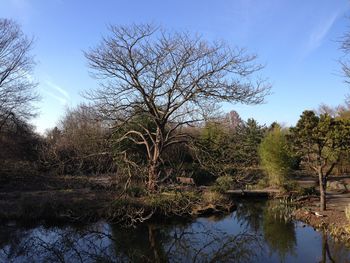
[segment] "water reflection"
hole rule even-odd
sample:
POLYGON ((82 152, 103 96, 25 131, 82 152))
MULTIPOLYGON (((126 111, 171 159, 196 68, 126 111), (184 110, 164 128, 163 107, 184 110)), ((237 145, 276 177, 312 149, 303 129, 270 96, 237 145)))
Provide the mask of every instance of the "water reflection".
POLYGON ((9 238, 11 242, 3 243, 0 255, 1 262, 169 262, 249 262, 254 258, 253 247, 256 240, 255 236, 247 233, 241 233, 237 235, 229 235, 217 229, 212 229, 201 223, 197 223, 188 225, 168 226, 159 227, 151 224, 137 228, 132 231, 100 223, 88 227, 80 228, 71 227, 59 228, 49 228, 39 227, 34 229, 17 231, 9 238))
POLYGON ((325 234, 314 232, 310 227, 302 227, 300 223, 294 222, 290 219, 291 207, 282 202, 274 202, 249 201, 240 203, 235 212, 225 217, 202 218, 189 223, 155 224, 146 224, 133 229, 126 229, 102 222, 83 226, 55 226, 21 227, 14 225, 0 228, 0 262, 350 262, 349 250, 340 244, 334 242, 325 234))
POLYGON ((3 246, 0 252, 0 261, 3 262, 115 262, 109 259, 114 256, 113 254, 112 237, 104 224, 97 224, 87 228, 73 227, 52 227, 46 228, 42 226, 32 229, 18 229, 12 233, 11 238, 8 243, 3 246))
POLYGON ((291 217, 293 206, 282 200, 272 200, 268 202, 258 201, 241 202, 236 212, 236 218, 241 224, 257 234, 261 233, 263 237, 265 245, 268 248, 270 257, 273 253, 277 253, 281 262, 284 262, 287 254, 295 255, 296 241, 295 225, 291 217))
MULTIPOLYGON (((132 262, 143 262, 147 261, 152 262, 235 262, 239 260, 242 262, 248 262, 252 260, 254 256, 253 248, 253 244, 257 241, 255 236, 247 233, 242 233, 235 235, 230 235, 218 229, 212 229, 206 225, 201 223, 198 223, 187 226, 180 226, 173 228, 161 229, 152 225, 148 225, 148 243, 144 251, 140 251, 140 257, 133 257, 132 262)), ((135 253, 135 251, 128 246, 129 252, 130 259, 130 252, 135 253)), ((119 246, 116 250, 123 251, 119 246)))
POLYGON ((290 214, 288 214, 289 210, 286 206, 280 203, 276 202, 270 202, 265 209, 263 219, 263 228, 264 238, 266 242, 270 249, 270 254, 276 252, 283 263, 287 254, 295 255, 296 240, 296 236, 294 222, 291 221, 290 214))
POLYGON ((349 249, 343 246, 339 245, 340 244, 335 242, 325 233, 327 232, 323 232, 322 235, 322 259, 319 261, 323 263, 328 262, 334 263, 335 262, 350 262, 349 249))

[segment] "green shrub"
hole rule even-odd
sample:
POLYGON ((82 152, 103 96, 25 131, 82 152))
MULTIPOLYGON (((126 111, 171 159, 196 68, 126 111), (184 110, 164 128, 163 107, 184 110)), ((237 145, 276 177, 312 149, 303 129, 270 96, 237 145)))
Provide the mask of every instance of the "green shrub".
POLYGON ((269 184, 272 186, 283 187, 296 164, 297 160, 291 151, 288 143, 286 135, 286 131, 282 129, 278 126, 276 126, 270 131, 269 131, 261 143, 259 147, 259 153, 261 165, 264 171, 268 178, 269 184))

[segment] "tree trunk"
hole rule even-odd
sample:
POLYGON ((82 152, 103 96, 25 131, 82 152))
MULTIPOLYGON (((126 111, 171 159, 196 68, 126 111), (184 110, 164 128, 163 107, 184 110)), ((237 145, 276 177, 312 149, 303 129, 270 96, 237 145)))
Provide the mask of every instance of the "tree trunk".
POLYGON ((157 165, 153 163, 151 163, 149 167, 148 174, 148 189, 150 192, 154 192, 156 189, 156 182, 158 173, 157 169, 157 165))
POLYGON ((162 134, 161 130, 158 126, 157 128, 155 141, 153 147, 154 145, 153 153, 149 160, 148 181, 148 190, 152 192, 156 191, 157 186, 158 176, 158 172, 160 161, 160 156, 162 141, 162 134))
POLYGON ((325 211, 326 209, 326 188, 327 180, 325 176, 323 175, 322 171, 319 171, 318 176, 319 176, 319 180, 320 196, 320 211, 325 211))

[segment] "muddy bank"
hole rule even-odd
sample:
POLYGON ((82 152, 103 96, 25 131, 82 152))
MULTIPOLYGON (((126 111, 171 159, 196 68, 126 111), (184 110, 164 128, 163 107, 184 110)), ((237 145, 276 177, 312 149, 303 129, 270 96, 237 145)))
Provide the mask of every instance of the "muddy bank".
POLYGON ((344 242, 348 246, 350 246, 350 223, 347 219, 344 211, 342 206, 333 206, 330 204, 326 211, 320 212, 319 207, 319 197, 313 196, 302 201, 297 202, 298 209, 293 212, 293 218, 297 220, 301 221, 315 228, 315 229, 325 231, 333 237, 335 241, 340 241, 344 242))

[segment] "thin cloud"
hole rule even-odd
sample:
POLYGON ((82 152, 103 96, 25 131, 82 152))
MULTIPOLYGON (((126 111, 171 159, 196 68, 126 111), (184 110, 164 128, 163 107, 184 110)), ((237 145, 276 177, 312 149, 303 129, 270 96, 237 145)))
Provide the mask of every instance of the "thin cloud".
POLYGON ((65 89, 51 81, 52 80, 46 80, 45 83, 46 84, 42 89, 43 92, 52 98, 53 98, 63 105, 67 105, 70 102, 71 98, 69 94, 65 89))
POLYGON ((68 100, 65 98, 58 96, 51 92, 46 90, 43 90, 44 93, 55 99, 61 103, 62 105, 66 105, 68 104, 68 100))
POLYGON ((70 96, 68 92, 64 89, 58 85, 48 80, 47 79, 46 83, 49 87, 57 91, 67 99, 70 99, 70 96))
POLYGON ((308 43, 308 52, 310 52, 313 50, 318 48, 321 44, 324 38, 325 38, 335 22, 339 16, 339 14, 341 13, 337 12, 333 14, 316 28, 311 34, 308 43))

